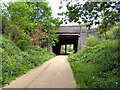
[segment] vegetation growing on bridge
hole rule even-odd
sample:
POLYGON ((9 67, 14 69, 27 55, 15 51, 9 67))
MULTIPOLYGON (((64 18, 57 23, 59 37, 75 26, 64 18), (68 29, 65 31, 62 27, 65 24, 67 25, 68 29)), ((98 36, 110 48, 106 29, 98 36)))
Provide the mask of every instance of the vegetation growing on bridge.
POLYGON ((74 76, 79 88, 120 88, 119 83, 120 83, 119 66, 119 53, 120 49, 119 45, 120 39, 120 27, 116 26, 118 27, 115 27, 110 31, 107 32, 108 38, 100 42, 95 44, 93 45, 91 41, 96 41, 96 38, 90 37, 87 38, 86 45, 83 49, 75 54, 70 54, 68 60, 70 64, 74 74, 74 76), (115 33, 116 31, 116 35, 115 33))

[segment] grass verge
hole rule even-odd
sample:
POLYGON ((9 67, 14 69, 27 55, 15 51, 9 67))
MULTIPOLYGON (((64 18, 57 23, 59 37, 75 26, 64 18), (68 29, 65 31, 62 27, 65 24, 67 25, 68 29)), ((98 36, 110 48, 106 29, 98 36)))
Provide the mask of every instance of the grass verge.
POLYGON ((120 77, 119 68, 120 70, 119 63, 119 58, 120 48, 118 44, 118 43, 120 40, 116 39, 117 40, 105 40, 99 44, 93 47, 84 47, 82 51, 80 51, 75 54, 73 54, 69 55, 68 60, 71 66, 74 76, 75 79, 77 84, 78 84, 78 88, 120 88, 120 77))

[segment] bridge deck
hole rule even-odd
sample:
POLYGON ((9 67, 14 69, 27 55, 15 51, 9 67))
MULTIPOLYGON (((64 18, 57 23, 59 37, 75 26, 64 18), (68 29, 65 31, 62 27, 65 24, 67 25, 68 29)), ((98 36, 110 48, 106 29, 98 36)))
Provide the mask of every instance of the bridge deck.
POLYGON ((57 30, 57 34, 80 34, 81 26, 62 26, 57 30))

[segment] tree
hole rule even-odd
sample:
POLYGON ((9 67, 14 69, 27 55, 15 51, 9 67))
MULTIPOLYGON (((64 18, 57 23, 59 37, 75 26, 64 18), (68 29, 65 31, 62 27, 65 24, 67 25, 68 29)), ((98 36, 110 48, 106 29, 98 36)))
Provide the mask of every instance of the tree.
MULTIPOLYGON (((13 31, 12 28, 7 28, 7 30, 6 29, 7 26, 11 27, 11 24, 10 23, 12 23, 12 25, 16 27, 23 32, 20 32, 28 35, 33 31, 37 29, 34 28, 39 25, 43 26, 42 27, 42 33, 46 33, 45 35, 46 39, 45 40, 42 36, 41 39, 42 40, 46 42, 46 43, 49 42, 54 45, 55 41, 58 41, 58 36, 56 34, 56 29, 60 27, 60 25, 59 18, 53 18, 52 15, 52 11, 50 7, 48 7, 48 3, 46 2, 9 2, 8 4, 4 4, 4 8, 2 8, 3 24, 3 31, 8 31, 7 32, 8 34, 10 30, 13 31), (6 23, 7 21, 8 23, 6 23), (48 32, 49 30, 49 34, 48 32)), ((39 29, 36 31, 41 32, 41 31, 41 29, 39 29), (39 30, 40 30, 40 31, 38 31, 39 30)), ((18 31, 17 28, 16 31, 18 31)), ((15 32, 15 29, 14 30, 15 32)))
MULTIPOLYGON (((56 35, 56 29, 60 27, 60 23, 59 18, 53 18, 52 16, 52 12, 51 7, 48 7, 48 3, 46 2, 27 2, 28 5, 34 9, 35 10, 30 13, 32 13, 30 17, 32 18, 30 19, 34 24, 35 25, 42 25, 42 30, 44 31, 41 31, 47 33, 45 37, 46 37, 46 40, 43 36, 43 41, 51 43, 53 45, 55 45, 55 42, 59 41, 58 40, 58 35, 56 35)), ((39 37, 41 35, 40 33, 39 37)), ((37 38, 36 40, 38 40, 37 38)))
MULTIPOLYGON (((57 14, 59 15, 65 15, 64 20, 64 21, 68 22, 66 21, 72 22, 72 21, 76 22, 80 24, 81 22, 88 23, 90 23, 86 26, 90 28, 93 24, 98 25, 100 26, 98 27, 102 29, 102 32, 100 33, 105 33, 108 29, 109 31, 109 26, 112 25, 117 24, 115 23, 120 21, 120 3, 119 1, 115 2, 110 1, 104 2, 106 1, 98 2, 87 1, 83 4, 80 4, 80 1, 78 0, 61 0, 61 5, 63 1, 68 1, 67 6, 66 4, 67 10, 68 11, 57 14)), ((63 6, 58 7, 61 9, 62 7, 63 6)))
POLYGON ((31 11, 34 9, 30 7, 24 2, 9 2, 8 4, 4 4, 4 8, 6 8, 2 10, 2 13, 5 18, 9 21, 16 25, 22 30, 28 30, 28 31, 32 28, 30 28, 32 23, 28 18, 30 17, 31 11))
POLYGON ((48 33, 48 31, 46 32, 43 31, 43 27, 40 25, 34 26, 35 27, 34 31, 33 29, 30 36, 32 40, 32 44, 37 45, 41 45, 41 47, 46 40, 48 38, 46 37, 48 33))
POLYGON ((52 12, 50 7, 48 7, 48 3, 46 2, 27 2, 28 5, 34 9, 34 10, 31 11, 30 19, 34 24, 39 23, 43 23, 44 20, 46 19, 46 20, 52 17, 52 12))

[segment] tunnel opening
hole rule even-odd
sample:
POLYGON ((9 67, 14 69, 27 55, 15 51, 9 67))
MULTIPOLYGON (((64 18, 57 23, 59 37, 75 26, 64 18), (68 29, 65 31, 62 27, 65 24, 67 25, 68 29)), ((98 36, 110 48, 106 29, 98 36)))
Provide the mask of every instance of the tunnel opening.
POLYGON ((72 53, 74 53, 74 51, 73 44, 69 44, 65 45, 61 45, 61 47, 60 54, 63 55, 68 55, 72 53))
POLYGON ((72 45, 73 48, 71 49, 74 50, 74 53, 76 53, 77 52, 77 47, 78 47, 78 35, 59 35, 59 42, 58 43, 55 43, 55 46, 53 46, 53 53, 55 53, 56 55, 61 55, 62 54, 68 55, 70 53, 67 51, 67 49, 66 49, 66 53, 61 53, 62 52, 61 49, 61 48, 66 46, 66 48, 70 45, 72 45), (63 46, 62 46, 63 45, 63 46), (67 45, 68 45, 68 46, 67 45), (67 53, 68 52, 68 53, 67 53))

